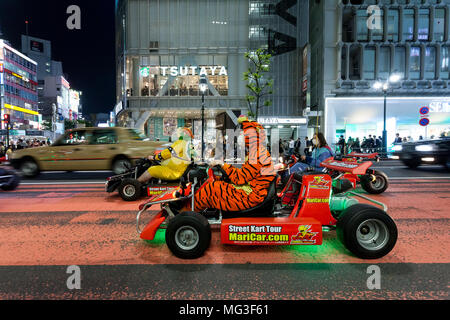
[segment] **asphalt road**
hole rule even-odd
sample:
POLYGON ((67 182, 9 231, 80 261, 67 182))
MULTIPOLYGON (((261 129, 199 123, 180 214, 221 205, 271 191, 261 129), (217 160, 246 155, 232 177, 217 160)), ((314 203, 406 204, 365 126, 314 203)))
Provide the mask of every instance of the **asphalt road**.
MULTIPOLYGON (((450 172, 440 165, 425 165, 415 169, 411 169, 405 166, 399 160, 388 160, 373 164, 373 168, 384 172, 392 179, 406 179, 426 177, 437 179, 441 179, 450 178, 450 172)), ((76 172, 44 172, 34 178, 24 178, 24 184, 54 183, 58 182, 69 183, 82 183, 86 182, 91 183, 104 183, 108 177, 114 175, 113 173, 108 171, 76 172)))
POLYGON ((125 203, 115 194, 109 195, 104 192, 103 181, 110 173, 46 173, 32 180, 26 179, 16 192, 0 192, 0 299, 143 299, 160 300, 261 299, 290 300, 313 299, 449 299, 450 269, 449 241, 450 219, 450 174, 438 166, 410 170, 395 162, 377 163, 392 181, 386 193, 372 197, 386 204, 399 229, 399 239, 393 251, 382 259, 365 261, 352 256, 337 239, 334 231, 325 234, 323 246, 317 247, 248 247, 226 246, 220 244, 219 230, 214 226, 211 247, 202 258, 192 261, 180 260, 171 254, 164 242, 164 231, 159 231, 154 242, 141 242, 135 230, 135 217, 139 203, 125 203), (81 290, 69 290, 67 267, 74 265, 79 266, 81 274, 81 290), (370 265, 379 266, 381 274, 381 289, 370 290, 367 285, 370 265))

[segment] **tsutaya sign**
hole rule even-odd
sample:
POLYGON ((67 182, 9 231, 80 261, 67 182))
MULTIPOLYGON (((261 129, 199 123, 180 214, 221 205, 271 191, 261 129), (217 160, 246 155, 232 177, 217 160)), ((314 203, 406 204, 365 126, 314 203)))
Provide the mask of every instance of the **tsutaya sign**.
POLYGON ((222 76, 228 76, 227 70, 226 70, 225 66, 205 66, 201 67, 193 66, 178 67, 172 66, 174 67, 159 67, 162 76, 166 76, 169 75, 174 77, 179 76, 186 76, 190 75, 195 76, 195 75, 204 76, 212 75, 213 76, 217 75, 222 76))

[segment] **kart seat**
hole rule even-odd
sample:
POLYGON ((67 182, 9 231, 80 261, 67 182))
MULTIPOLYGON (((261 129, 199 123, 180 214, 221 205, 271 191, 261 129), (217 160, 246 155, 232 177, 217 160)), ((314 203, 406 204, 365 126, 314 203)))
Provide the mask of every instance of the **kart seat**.
POLYGON ((255 207, 246 210, 234 212, 222 212, 223 216, 223 219, 239 218, 248 217, 268 217, 272 215, 274 211, 274 208, 277 194, 276 185, 276 178, 270 183, 267 195, 263 202, 255 207))

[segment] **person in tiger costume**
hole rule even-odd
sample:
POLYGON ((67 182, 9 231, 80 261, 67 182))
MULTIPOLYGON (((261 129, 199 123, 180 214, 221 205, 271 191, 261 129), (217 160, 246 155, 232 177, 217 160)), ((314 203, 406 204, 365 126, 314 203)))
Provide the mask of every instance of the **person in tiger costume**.
MULTIPOLYGON (((195 195, 195 211, 201 212, 208 208, 221 210, 223 212, 237 212, 253 208, 262 203, 267 195, 268 189, 272 181, 276 178, 276 174, 270 154, 265 146, 266 135, 264 129, 259 123, 249 121, 247 117, 242 116, 237 120, 242 127, 244 133, 246 152, 246 161, 241 168, 237 168, 215 160, 210 163, 211 168, 220 164, 232 182, 217 181, 211 182, 202 187, 195 195)), ((192 208, 185 207, 186 211, 192 208)))

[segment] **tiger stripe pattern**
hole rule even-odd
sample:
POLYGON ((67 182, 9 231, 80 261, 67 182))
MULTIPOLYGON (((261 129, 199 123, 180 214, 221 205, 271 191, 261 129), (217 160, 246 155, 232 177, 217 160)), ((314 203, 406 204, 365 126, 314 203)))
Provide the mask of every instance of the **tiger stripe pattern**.
POLYGON ((221 181, 216 181, 206 184, 203 188, 199 190, 195 196, 195 209, 200 212, 208 208, 213 208, 218 209, 224 212, 237 212, 252 208, 263 202, 267 195, 267 191, 271 183, 275 178, 276 174, 270 154, 264 145, 266 138, 265 131, 261 125, 255 122, 249 122, 247 121, 242 123, 244 131, 246 148, 248 148, 247 156, 247 160, 240 169, 226 163, 223 168, 231 180, 231 184, 221 181))

